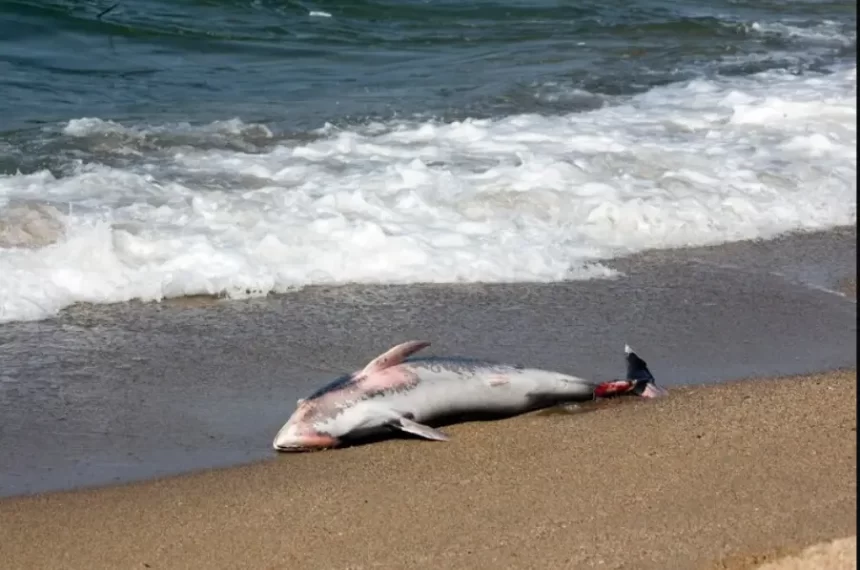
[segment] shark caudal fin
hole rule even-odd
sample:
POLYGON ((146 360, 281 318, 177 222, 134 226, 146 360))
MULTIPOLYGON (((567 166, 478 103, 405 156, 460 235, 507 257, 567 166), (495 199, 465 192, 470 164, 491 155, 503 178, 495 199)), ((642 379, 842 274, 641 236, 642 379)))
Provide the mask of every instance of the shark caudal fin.
POLYGON ((600 383, 595 389, 594 394, 596 398, 604 398, 621 395, 635 395, 647 398, 654 398, 666 395, 666 390, 656 385, 656 381, 644 360, 637 355, 629 345, 625 345, 627 368, 626 380, 618 380, 600 383))
POLYGON ((654 378, 647 366, 647 363, 635 353, 629 345, 625 345, 625 349, 627 366, 627 374, 626 379, 638 381, 655 382, 654 378))
POLYGON ((633 382, 630 392, 641 397, 652 398, 663 396, 667 394, 666 390, 656 385, 656 381, 649 369, 646 362, 635 353, 629 345, 625 345, 625 349, 627 365, 627 380, 633 382))

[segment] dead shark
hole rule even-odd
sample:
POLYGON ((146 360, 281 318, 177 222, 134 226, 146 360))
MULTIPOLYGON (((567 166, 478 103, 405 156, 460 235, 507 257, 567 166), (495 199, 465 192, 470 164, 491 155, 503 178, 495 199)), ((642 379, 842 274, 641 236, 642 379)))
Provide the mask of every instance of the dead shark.
POLYGON ((595 381, 558 372, 468 358, 433 356, 417 357, 413 355, 431 344, 425 341, 408 341, 393 347, 370 362, 361 370, 340 377, 298 402, 295 411, 275 437, 272 447, 279 451, 309 451, 336 447, 354 440, 389 434, 398 430, 430 440, 446 441, 450 438, 437 426, 473 419, 512 416, 539 409, 574 402, 581 402, 627 394, 650 398, 662 396, 667 392, 658 386, 645 361, 626 345, 627 376, 625 380, 595 381))

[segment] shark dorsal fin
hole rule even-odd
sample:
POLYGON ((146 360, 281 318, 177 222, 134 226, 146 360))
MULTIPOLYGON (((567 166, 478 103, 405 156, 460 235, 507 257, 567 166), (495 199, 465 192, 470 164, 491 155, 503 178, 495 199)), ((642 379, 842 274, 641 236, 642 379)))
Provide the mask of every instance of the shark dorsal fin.
POLYGON ((365 375, 383 370, 390 367, 395 366, 403 362, 406 358, 424 348, 428 347, 432 343, 425 341, 408 341, 397 345, 375 358, 365 366, 361 373, 365 375))

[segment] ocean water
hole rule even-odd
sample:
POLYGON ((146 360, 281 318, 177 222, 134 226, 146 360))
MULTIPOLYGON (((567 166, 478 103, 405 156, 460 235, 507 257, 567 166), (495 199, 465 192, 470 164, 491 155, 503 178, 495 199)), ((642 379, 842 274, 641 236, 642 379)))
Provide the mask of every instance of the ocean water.
POLYGON ((605 260, 643 250, 713 244, 856 223, 856 3, 843 1, 718 0, 711 2, 643 0, 637 2, 459 1, 124 0, 107 2, 1 0, 0 5, 0 322, 43 319, 76 302, 111 303, 205 294, 242 298, 319 283, 542 282, 615 276, 605 260))

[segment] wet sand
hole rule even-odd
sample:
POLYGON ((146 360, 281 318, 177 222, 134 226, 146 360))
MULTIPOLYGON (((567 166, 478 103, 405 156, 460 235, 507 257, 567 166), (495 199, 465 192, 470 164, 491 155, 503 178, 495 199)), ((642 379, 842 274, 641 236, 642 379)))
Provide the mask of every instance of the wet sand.
POLYGON ((106 488, 0 500, 3 568, 232 568, 527 568, 744 569, 800 552, 817 543, 856 535, 856 371, 798 377, 673 388, 668 398, 656 401, 626 399, 584 406, 577 412, 540 412, 507 420, 451 426, 449 443, 401 440, 321 453, 285 455, 261 463, 106 488))
POLYGON ((163 303, 76 307, 49 321, 0 325, 0 496, 130 481, 194 470, 245 463, 271 457, 270 441, 294 406, 295 401, 342 372, 353 370, 395 343, 412 338, 431 340, 430 354, 456 354, 517 362, 602 379, 624 374, 623 345, 629 342, 646 360, 660 383, 668 386, 718 382, 748 377, 800 374, 856 366, 856 301, 836 292, 843 280, 856 277, 856 230, 846 229, 707 248, 651 252, 612 262, 622 274, 618 279, 546 284, 317 287, 264 299, 245 301, 192 300, 163 303))
POLYGON ((848 297, 856 299, 856 290, 857 284, 856 279, 844 279, 840 284, 839 291, 848 297))

